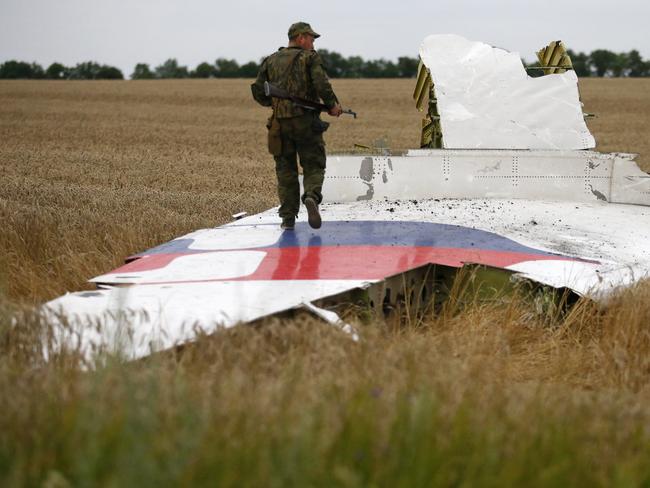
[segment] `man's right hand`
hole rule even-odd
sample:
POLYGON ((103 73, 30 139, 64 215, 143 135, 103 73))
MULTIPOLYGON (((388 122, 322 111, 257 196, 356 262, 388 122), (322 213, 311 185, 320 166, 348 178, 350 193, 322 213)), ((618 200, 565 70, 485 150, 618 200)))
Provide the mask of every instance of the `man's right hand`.
POLYGON ((336 104, 335 106, 331 108, 328 112, 328 114, 332 116, 339 117, 342 113, 342 108, 340 104, 336 104))

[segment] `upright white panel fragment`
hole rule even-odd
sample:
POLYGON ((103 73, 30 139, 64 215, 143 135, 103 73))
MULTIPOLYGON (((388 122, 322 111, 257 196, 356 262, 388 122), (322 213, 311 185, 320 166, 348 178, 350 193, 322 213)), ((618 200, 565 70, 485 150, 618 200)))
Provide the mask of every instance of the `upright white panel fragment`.
POLYGON ((528 76, 518 53, 510 52, 479 42, 474 42, 457 35, 431 35, 424 40, 420 48, 420 57, 430 72, 434 84, 445 148, 488 149, 587 149, 595 147, 595 141, 584 121, 577 85, 577 77, 574 71, 533 78, 528 76))

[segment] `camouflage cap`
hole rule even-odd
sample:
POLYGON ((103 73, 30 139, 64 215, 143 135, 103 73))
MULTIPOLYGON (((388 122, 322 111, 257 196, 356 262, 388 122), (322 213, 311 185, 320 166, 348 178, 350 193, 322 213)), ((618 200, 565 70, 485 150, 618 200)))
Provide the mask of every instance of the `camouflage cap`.
POLYGON ((291 25, 288 31, 288 36, 290 40, 300 34, 309 34, 316 38, 320 37, 320 34, 316 33, 307 22, 298 22, 291 25))

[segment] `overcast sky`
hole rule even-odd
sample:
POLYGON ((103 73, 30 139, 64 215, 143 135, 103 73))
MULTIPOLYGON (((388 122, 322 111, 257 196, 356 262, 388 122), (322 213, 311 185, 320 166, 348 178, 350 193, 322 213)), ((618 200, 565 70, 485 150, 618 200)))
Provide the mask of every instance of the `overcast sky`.
POLYGON ((212 62, 219 57, 235 58, 241 63, 259 59, 285 44, 288 25, 303 19, 322 35, 315 47, 337 51, 346 56, 359 55, 367 59, 385 58, 393 60, 402 55, 415 56, 422 39, 429 34, 452 33, 520 53, 524 59, 533 61, 535 50, 559 38, 572 50, 589 52, 602 47, 618 52, 638 49, 645 60, 650 58, 650 35, 648 29, 650 2, 646 0, 566 0, 562 1, 520 0, 429 0, 425 1, 403 0, 383 1, 359 0, 297 1, 281 0, 73 0, 0 0, 0 62, 12 59, 37 62, 46 67, 54 60, 68 65, 90 60, 119 67, 128 76, 137 62, 147 62, 153 67, 172 57, 192 69, 202 61, 212 62))

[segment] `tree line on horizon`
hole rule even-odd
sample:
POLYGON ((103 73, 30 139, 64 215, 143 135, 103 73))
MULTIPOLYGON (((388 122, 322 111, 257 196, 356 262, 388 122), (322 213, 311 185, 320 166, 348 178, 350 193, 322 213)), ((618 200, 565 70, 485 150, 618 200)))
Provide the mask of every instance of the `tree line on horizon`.
MULTIPOLYGON (((191 71, 187 66, 180 65, 175 58, 171 58, 152 69, 148 63, 138 63, 129 77, 134 80, 152 79, 207 78, 251 78, 256 77, 260 64, 253 60, 241 65, 234 59, 218 58, 214 63, 202 62, 191 71)), ((318 51, 331 78, 409 78, 415 76, 419 62, 418 57, 400 56, 396 62, 382 58, 374 60, 365 60, 359 56, 346 57, 336 52, 323 49, 318 51)), ((77 64, 73 67, 67 67, 57 61, 45 69, 40 64, 11 60, 0 64, 0 79, 96 80, 101 79, 125 79, 122 71, 115 67, 90 61, 77 64)), ((623 53, 617 53, 599 48, 588 54, 567 50, 578 77, 650 77, 650 62, 643 59, 637 50, 623 53)), ((530 70, 530 76, 541 76, 541 70, 530 70)), ((537 64, 523 62, 528 68, 537 64)))

